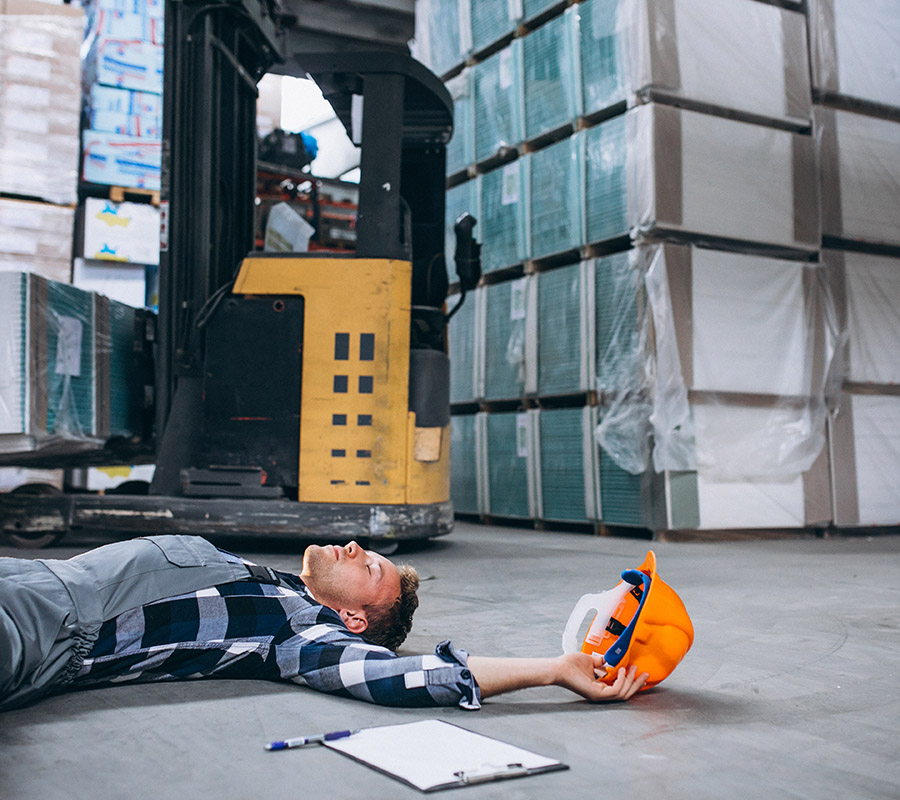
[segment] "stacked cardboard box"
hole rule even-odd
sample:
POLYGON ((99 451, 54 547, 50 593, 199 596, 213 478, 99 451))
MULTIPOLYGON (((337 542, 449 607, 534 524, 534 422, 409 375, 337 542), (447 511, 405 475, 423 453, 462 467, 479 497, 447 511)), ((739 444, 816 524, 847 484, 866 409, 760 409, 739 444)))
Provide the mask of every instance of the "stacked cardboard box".
POLYGON ((85 6, 87 13, 84 67, 84 94, 90 127, 84 131, 82 142, 82 178, 85 182, 153 190, 160 189, 160 182, 164 4, 153 0, 125 3, 114 0, 90 0, 85 6))
POLYGON ((80 90, 77 78, 81 68, 80 54, 84 17, 81 8, 56 5, 35 0, 1 0, 0 5, 0 193, 21 195, 59 204, 73 204, 77 197, 77 179, 80 90))

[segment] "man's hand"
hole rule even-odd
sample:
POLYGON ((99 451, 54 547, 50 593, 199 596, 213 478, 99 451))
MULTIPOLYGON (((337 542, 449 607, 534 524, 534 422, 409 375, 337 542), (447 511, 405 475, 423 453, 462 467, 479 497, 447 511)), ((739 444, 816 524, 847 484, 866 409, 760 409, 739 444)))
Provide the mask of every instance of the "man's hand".
POLYGON ((647 672, 637 676, 635 665, 629 669, 619 668, 615 680, 611 685, 599 680, 606 675, 606 666, 602 655, 577 652, 564 655, 557 658, 558 666, 558 677, 555 684, 566 688, 592 701, 602 701, 627 700, 642 688, 648 677, 647 672))
POLYGON ((556 685, 570 690, 593 702, 627 700, 642 688, 648 676, 645 672, 638 676, 634 667, 627 671, 621 667, 614 683, 609 685, 599 680, 606 672, 604 659, 599 654, 571 653, 554 658, 495 658, 476 656, 469 656, 468 666, 480 688, 482 698, 520 689, 539 686, 556 685))

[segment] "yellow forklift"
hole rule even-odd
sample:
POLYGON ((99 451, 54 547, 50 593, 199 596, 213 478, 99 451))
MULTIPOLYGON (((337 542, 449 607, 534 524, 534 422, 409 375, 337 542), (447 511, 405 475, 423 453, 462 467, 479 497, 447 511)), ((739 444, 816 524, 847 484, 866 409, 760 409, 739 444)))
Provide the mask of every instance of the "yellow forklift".
MULTIPOLYGON (((2 529, 20 544, 45 543, 78 528, 116 538, 162 532, 280 536, 339 542, 355 538, 384 549, 399 541, 440 536, 452 531, 453 511, 449 496, 449 363, 446 353, 448 275, 444 255, 445 146, 452 133, 452 101, 439 79, 408 55, 391 51, 285 54, 277 18, 265 0, 213 3, 167 2, 159 298, 155 348, 155 476, 143 494, 15 493, 0 501, 2 529), (356 255, 253 252, 257 136, 255 124, 257 82, 274 65, 280 73, 314 78, 354 141, 362 147, 356 255)), ((474 218, 465 214, 457 224, 456 267, 462 292, 474 288, 480 277, 479 246, 473 236, 474 218)))

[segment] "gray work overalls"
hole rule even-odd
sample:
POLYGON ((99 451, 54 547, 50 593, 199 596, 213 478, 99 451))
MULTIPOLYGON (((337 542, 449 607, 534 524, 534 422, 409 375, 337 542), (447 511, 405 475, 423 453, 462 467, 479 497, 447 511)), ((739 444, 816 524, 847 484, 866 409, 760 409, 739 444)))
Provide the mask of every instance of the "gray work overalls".
POLYGON ((212 544, 197 536, 173 535, 147 537, 106 545, 66 560, 0 558, 0 711, 20 706, 42 695, 58 691, 73 680, 97 638, 102 623, 126 611, 168 597, 249 578, 271 582, 260 575, 260 569, 272 575, 269 569, 228 562, 212 544))

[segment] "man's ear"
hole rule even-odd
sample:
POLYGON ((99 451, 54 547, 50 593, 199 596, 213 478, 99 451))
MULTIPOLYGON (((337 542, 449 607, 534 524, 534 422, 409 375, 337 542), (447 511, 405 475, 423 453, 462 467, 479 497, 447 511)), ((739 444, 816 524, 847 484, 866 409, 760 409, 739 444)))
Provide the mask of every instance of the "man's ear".
POLYGON ((368 628, 368 622, 366 614, 364 610, 357 610, 341 609, 338 612, 346 627, 353 633, 361 634, 368 628))

